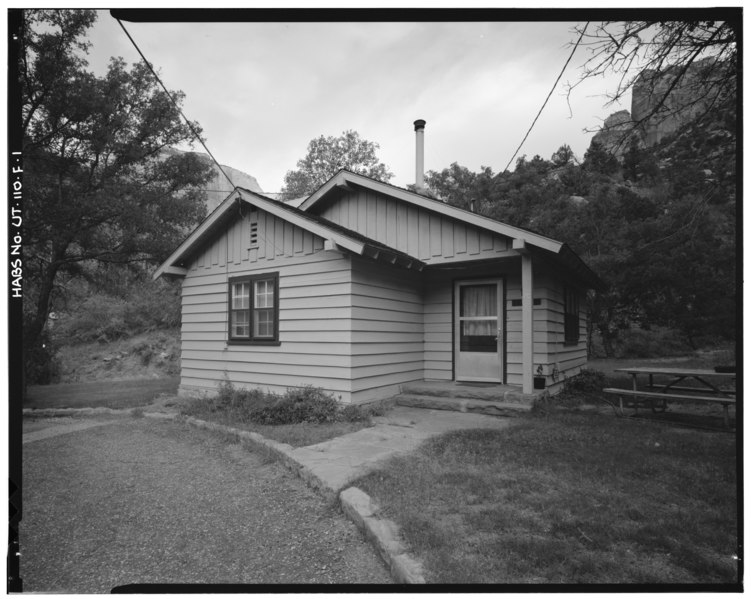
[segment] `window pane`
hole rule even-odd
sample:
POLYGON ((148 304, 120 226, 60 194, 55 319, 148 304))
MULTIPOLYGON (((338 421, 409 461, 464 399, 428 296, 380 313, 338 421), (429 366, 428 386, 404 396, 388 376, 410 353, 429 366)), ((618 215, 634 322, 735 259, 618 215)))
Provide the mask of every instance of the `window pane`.
POLYGON ((487 285, 467 285, 460 287, 460 316, 466 317, 489 316, 497 316, 497 285, 493 284, 487 285))
POLYGON ((273 317, 274 311, 271 309, 254 310, 255 319, 254 317, 254 337, 273 337, 274 333, 274 326, 273 317))
POLYGON ((241 309, 249 309, 249 285, 246 281, 245 283, 234 283, 232 289, 232 308, 236 310, 241 309))
POLYGON ((234 337, 249 337, 250 330, 249 323, 249 312, 242 310, 233 310, 231 313, 231 335, 234 337))
POLYGON ((255 299, 254 308, 273 308, 274 304, 274 287, 273 280, 263 280, 255 282, 255 299))
POLYGON ((466 321, 461 321, 460 336, 460 351, 473 352, 486 352, 490 353, 498 351, 497 329, 496 328, 497 320, 466 321))

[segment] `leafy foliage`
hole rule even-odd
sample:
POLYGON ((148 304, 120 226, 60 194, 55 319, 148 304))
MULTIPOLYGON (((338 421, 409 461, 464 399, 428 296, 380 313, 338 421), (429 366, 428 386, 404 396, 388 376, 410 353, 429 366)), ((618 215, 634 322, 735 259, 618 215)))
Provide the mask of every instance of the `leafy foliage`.
MULTIPOLYGON (((317 424, 340 422, 355 422, 367 420, 375 411, 371 408, 353 405, 345 406, 339 404, 333 395, 313 386, 288 389, 284 394, 263 391, 257 388, 239 389, 227 381, 222 381, 217 396, 204 400, 195 400, 202 403, 208 401, 210 411, 223 412, 233 420, 244 423, 253 423, 265 425, 280 425, 304 423, 317 424)), ((188 406, 188 413, 199 413, 207 407, 204 405, 188 406)))
POLYGON ((694 124, 649 149, 635 146, 626 153, 622 164, 594 142, 579 165, 563 145, 549 161, 538 156, 518 159, 515 171, 496 174, 486 167, 476 174, 455 163, 441 172, 429 172, 426 181, 432 193, 464 209, 473 202, 478 213, 567 242, 608 285, 607 290, 587 297, 590 345, 596 332, 608 357, 625 350, 619 340, 627 330, 663 327, 681 332, 687 346, 695 348, 719 340, 734 340, 736 327, 735 130, 733 111, 716 113, 714 121, 694 124))
POLYGON ((342 168, 384 182, 389 182, 393 175, 384 164, 379 161, 375 153, 379 145, 361 138, 357 132, 348 129, 340 137, 322 136, 314 139, 309 143, 307 156, 297 162, 297 169, 286 173, 282 192, 289 197, 301 197, 312 193, 342 168))
MULTIPOLYGON (((50 311, 58 307, 61 280, 78 278, 99 264, 155 263, 163 259, 205 214, 205 192, 200 189, 212 174, 209 165, 194 154, 166 155, 168 147, 191 142, 193 134, 145 64, 137 64, 129 69, 121 58, 112 58, 106 74, 101 78, 86 70, 85 54, 89 44, 83 41, 97 14, 93 11, 54 10, 24 11, 24 24, 21 34, 23 48, 19 61, 22 102, 24 167, 24 251, 26 280, 24 344, 26 348, 38 347, 50 311)), ((179 105, 183 93, 172 93, 179 105)))
POLYGON ((55 338, 70 343, 78 343, 96 341, 103 343, 158 329, 173 329, 179 327, 181 305, 178 285, 173 282, 144 280, 146 281, 131 281, 124 294, 102 292, 90 293, 73 301, 74 307, 69 311, 57 312, 57 319, 53 330, 55 338))

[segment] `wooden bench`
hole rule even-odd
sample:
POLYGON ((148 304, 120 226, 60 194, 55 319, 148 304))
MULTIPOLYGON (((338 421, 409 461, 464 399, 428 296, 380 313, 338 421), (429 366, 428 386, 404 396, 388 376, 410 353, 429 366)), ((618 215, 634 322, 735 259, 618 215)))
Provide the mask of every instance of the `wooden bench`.
POLYGON ((717 396, 676 394, 644 391, 615 388, 605 388, 602 392, 619 396, 619 402, 621 413, 623 413, 623 397, 630 397, 637 398, 634 402, 634 408, 638 411, 638 404, 649 402, 650 406, 654 412, 663 411, 666 409, 668 400, 689 401, 695 401, 719 403, 723 405, 725 427, 729 428, 729 418, 728 409, 729 405, 737 403, 734 398, 717 396), (641 402, 637 399, 643 398, 641 402))

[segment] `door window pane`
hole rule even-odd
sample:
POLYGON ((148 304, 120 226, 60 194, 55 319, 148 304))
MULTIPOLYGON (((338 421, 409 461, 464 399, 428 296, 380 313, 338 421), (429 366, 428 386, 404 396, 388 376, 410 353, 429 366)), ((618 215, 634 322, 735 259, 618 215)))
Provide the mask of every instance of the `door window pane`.
POLYGON ((491 316, 497 316, 497 284, 487 284, 485 285, 465 285, 460 288, 460 317, 466 317, 491 316))
POLYGON ((498 350, 497 331, 497 322, 494 318, 494 320, 462 321, 460 325, 460 350, 468 352, 495 352, 498 350))

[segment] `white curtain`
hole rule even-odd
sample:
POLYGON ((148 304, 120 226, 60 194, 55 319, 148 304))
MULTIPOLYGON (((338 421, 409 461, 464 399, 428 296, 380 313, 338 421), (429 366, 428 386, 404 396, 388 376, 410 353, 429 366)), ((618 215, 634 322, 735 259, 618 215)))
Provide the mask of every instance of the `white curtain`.
POLYGON ((461 291, 460 317, 489 317, 489 320, 469 320, 463 321, 461 335, 466 336, 494 336, 496 332, 497 314, 497 285, 482 285, 462 286, 461 291))

